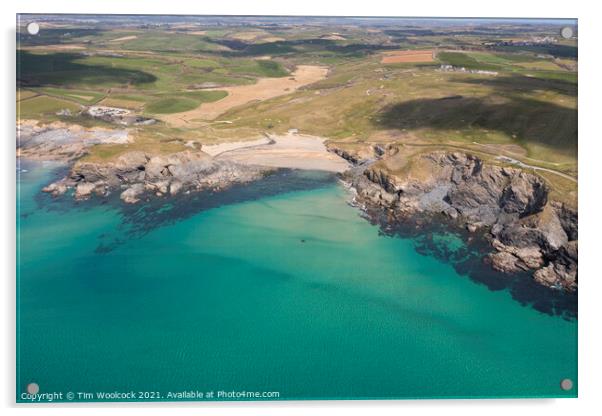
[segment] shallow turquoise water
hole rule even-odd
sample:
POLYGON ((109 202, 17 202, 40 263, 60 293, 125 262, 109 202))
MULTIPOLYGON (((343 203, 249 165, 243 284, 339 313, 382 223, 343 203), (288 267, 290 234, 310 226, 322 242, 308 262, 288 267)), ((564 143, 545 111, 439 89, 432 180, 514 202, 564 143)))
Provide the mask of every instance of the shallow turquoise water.
MULTIPOLYGON (((289 182, 302 183, 295 192, 271 193, 260 187, 237 188, 222 195, 207 196, 213 203, 181 200, 145 211, 143 206, 122 208, 120 204, 55 200, 38 192, 48 181, 52 168, 30 165, 21 176, 18 291, 17 400, 29 382, 39 383, 41 392, 154 391, 165 401, 167 393, 187 390, 210 391, 279 391, 281 399, 460 397, 575 397, 576 387, 568 393, 558 387, 563 378, 577 379, 577 321, 547 314, 516 301, 507 289, 494 291, 456 271, 449 262, 416 252, 417 239, 385 236, 346 203, 347 193, 335 181, 316 173, 291 173, 276 179, 285 190, 289 182)), ((454 252, 464 246, 457 237, 441 234, 432 238, 454 252)))

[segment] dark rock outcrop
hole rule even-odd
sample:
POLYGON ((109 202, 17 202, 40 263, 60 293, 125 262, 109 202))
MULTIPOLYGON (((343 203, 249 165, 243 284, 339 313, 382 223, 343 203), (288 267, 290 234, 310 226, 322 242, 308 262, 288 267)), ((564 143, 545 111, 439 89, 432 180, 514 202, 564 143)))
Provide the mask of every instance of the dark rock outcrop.
POLYGON ((577 289, 577 212, 563 204, 548 201, 549 191, 548 185, 538 176, 518 169, 486 164, 477 157, 462 153, 436 152, 419 156, 415 166, 402 174, 392 174, 386 167, 378 163, 362 171, 345 177, 357 192, 356 202, 361 206, 376 207, 387 212, 388 217, 400 221, 416 214, 444 214, 453 222, 474 232, 480 229, 487 233, 494 251, 486 258, 496 270, 506 272, 531 271, 536 281, 547 286, 573 291, 577 289), (421 171, 426 173, 421 176, 415 173, 421 171))
POLYGON ((81 161, 75 164, 67 177, 44 188, 44 191, 57 195, 65 193, 69 189, 73 187, 75 199, 85 199, 93 195, 106 195, 113 191, 119 191, 122 200, 127 203, 137 203, 143 194, 153 194, 158 197, 168 194, 174 195, 180 192, 207 189, 222 189, 234 183, 247 182, 258 179, 268 172, 267 168, 240 165, 225 161, 218 161, 203 152, 187 151, 166 155, 150 155, 140 151, 132 151, 119 156, 115 161, 99 163, 81 161))

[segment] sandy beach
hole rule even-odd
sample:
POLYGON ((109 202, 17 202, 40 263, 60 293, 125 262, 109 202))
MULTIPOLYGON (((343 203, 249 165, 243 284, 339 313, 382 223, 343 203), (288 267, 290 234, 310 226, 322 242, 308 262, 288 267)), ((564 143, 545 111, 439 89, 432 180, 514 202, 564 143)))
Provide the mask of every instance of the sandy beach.
POLYGON ((262 137, 254 140, 242 141, 228 142, 210 145, 202 145, 202 151, 214 157, 226 152, 237 150, 245 148, 253 147, 270 144, 272 140, 266 137, 262 137))
MULTIPOLYGON (((323 143, 325 139, 321 137, 301 134, 288 133, 283 135, 270 135, 271 143, 264 144, 249 142, 238 142, 240 146, 217 153, 215 157, 221 160, 228 160, 243 164, 286 168, 340 172, 347 170, 350 166, 348 162, 337 155, 328 151, 323 143)), ((233 147, 236 143, 228 143, 223 146, 229 145, 233 147)))

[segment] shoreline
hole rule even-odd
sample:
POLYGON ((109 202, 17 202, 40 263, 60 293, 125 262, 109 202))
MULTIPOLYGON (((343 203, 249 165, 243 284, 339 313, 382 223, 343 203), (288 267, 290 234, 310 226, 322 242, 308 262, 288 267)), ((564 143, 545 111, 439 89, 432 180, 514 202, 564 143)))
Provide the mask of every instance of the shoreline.
MULTIPOLYGON (((126 152, 114 160, 103 162, 81 161, 77 156, 64 162, 75 160, 64 177, 43 187, 43 191, 55 196, 68 193, 78 200, 118 193, 123 203, 134 204, 145 198, 171 196, 205 190, 220 191, 234 185, 253 182, 283 168, 336 173, 356 192, 359 209, 372 206, 386 212, 392 227, 417 213, 423 215, 440 214, 458 224, 453 226, 487 236, 491 247, 486 259, 492 268, 508 274, 527 272, 541 285, 571 292, 577 290, 577 212, 561 204, 548 200, 549 188, 538 176, 513 167, 501 167, 485 163, 475 156, 460 152, 436 151, 419 157, 406 177, 398 177, 383 168, 390 159, 401 156, 393 149, 374 145, 368 160, 332 145, 326 147, 324 138, 290 131, 286 134, 270 135, 259 139, 204 146, 199 150, 192 149, 165 155, 154 155, 139 151, 126 152), (420 168, 423 176, 418 180, 411 175, 420 168)), ((50 161, 75 146, 83 152, 87 140, 94 131, 83 130, 80 136, 62 125, 60 129, 40 128, 41 138, 50 135, 56 140, 43 149, 38 146, 39 138, 34 134, 25 144, 33 143, 34 159, 43 160, 42 149, 50 161)), ((18 156, 27 157, 28 153, 19 151, 18 156)))
POLYGON ((105 161, 91 161, 82 158, 94 144, 103 143, 126 142, 130 140, 128 130, 122 129, 107 131, 100 129, 85 129, 64 124, 38 126, 31 122, 25 122, 19 125, 17 133, 18 143, 17 156, 40 160, 57 160, 71 165, 70 171, 65 177, 46 186, 43 190, 56 197, 74 189, 74 199, 86 199, 93 195, 105 196, 113 192, 119 192, 123 201, 127 203, 136 203, 145 192, 152 192, 158 197, 207 189, 218 190, 235 184, 253 181, 274 170, 283 168, 332 172, 342 172, 350 166, 347 161, 332 153, 324 145, 324 137, 300 135, 290 132, 284 135, 268 135, 264 138, 202 146, 200 150, 192 148, 167 154, 159 154, 136 150, 127 151, 112 159, 105 161))
MULTIPOLYGON (((354 188, 338 174, 318 171, 318 176, 303 174, 301 170, 280 169, 249 183, 239 183, 216 191, 209 189, 187 194, 169 195, 158 198, 149 190, 139 196, 139 204, 125 204, 116 193, 79 200, 67 196, 57 199, 45 193, 44 198, 49 203, 66 203, 68 207, 92 208, 102 204, 107 204, 133 220, 127 222, 132 236, 142 235, 153 229, 180 219, 185 219, 207 209, 215 209, 225 205, 253 200, 259 197, 308 190, 336 184, 341 187, 346 203, 355 209, 364 220, 379 227, 379 231, 388 236, 413 240, 418 254, 432 256, 453 267, 456 272, 493 291, 506 290, 515 301, 530 305, 540 312, 553 316, 560 316, 568 320, 577 319, 577 291, 552 290, 532 279, 527 272, 506 273, 495 270, 484 260, 491 251, 491 244, 484 232, 469 232, 461 223, 442 214, 418 215, 394 219, 380 207, 353 202, 353 197, 357 195, 354 188), (434 237, 451 235, 463 242, 460 247, 449 247, 434 237), (146 212, 150 221, 137 214, 141 210, 146 212), (163 210, 167 203, 170 210, 163 210)), ((67 165, 50 162, 53 166, 53 175, 60 175, 67 165)), ((103 245, 98 248, 99 253, 114 250, 114 245, 103 245)), ((22 161, 46 166, 46 162, 26 159, 22 161)))

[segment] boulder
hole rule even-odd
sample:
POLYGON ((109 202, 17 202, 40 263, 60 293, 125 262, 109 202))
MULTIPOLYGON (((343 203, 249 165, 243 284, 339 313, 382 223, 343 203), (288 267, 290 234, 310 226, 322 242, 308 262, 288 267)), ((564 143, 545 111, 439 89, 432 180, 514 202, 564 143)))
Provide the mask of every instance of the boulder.
POLYGON ((170 183, 169 191, 171 195, 175 195, 182 189, 183 185, 180 181, 174 181, 170 183))
POLYGON ((512 273, 517 272, 521 270, 517 265, 518 258, 512 254, 506 251, 502 251, 504 252, 500 252, 489 254, 488 256, 493 268, 499 271, 507 273, 512 273))
POLYGON ((85 182, 81 182, 76 185, 75 190, 75 195, 74 193, 75 198, 79 200, 86 199, 91 195, 93 190, 95 189, 96 185, 95 183, 85 182))
POLYGON ((516 256, 520 260, 519 267, 523 269, 536 269, 541 267, 544 263, 544 259, 541 251, 538 246, 529 246, 531 247, 515 248, 512 249, 512 254, 516 256))
POLYGON ((53 183, 47 186, 42 189, 43 192, 51 193, 54 196, 58 196, 64 194, 67 190, 68 189, 65 183, 61 182, 56 182, 58 183, 53 183))
POLYGON ((546 266, 538 270, 534 274, 534 279, 541 284, 562 288, 569 291, 573 291, 577 289, 577 269, 576 264, 572 265, 563 264, 555 261, 556 262, 551 262, 546 266))
POLYGON ((126 203, 133 204, 139 202, 139 197, 144 191, 144 185, 138 183, 131 186, 121 193, 120 198, 126 203))

